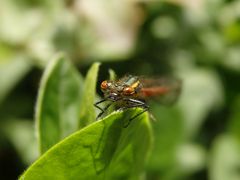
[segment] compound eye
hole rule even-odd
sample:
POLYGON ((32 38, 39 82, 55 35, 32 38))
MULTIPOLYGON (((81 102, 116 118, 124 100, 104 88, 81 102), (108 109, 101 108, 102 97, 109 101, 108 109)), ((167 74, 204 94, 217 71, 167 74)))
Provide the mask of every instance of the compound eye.
POLYGON ((127 87, 123 89, 123 93, 126 95, 130 95, 134 93, 134 89, 131 87, 127 87))
POLYGON ((101 83, 101 88, 102 90, 106 90, 108 87, 108 82, 106 80, 101 83))

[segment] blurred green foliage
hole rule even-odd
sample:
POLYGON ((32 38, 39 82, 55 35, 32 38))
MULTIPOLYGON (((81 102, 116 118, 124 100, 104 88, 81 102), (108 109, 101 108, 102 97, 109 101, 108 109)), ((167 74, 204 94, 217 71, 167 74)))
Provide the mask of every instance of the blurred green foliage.
POLYGON ((84 76, 88 68, 95 61, 101 61, 102 65, 99 74, 99 81, 108 78, 108 69, 112 68, 118 76, 128 73, 149 76, 158 76, 162 74, 172 74, 182 79, 183 87, 181 96, 177 104, 172 107, 164 107, 152 101, 150 110, 156 117, 157 121, 152 123, 154 134, 154 146, 143 178, 150 179, 202 179, 223 180, 240 179, 240 145, 240 115, 239 111, 240 83, 240 2, 236 0, 188 0, 120 1, 96 1, 64 0, 60 1, 20 0, 1 0, 0 6, 0 145, 1 179, 16 179, 23 171, 38 155, 35 138, 33 116, 38 87, 43 68, 56 52, 64 51, 75 64, 84 76))

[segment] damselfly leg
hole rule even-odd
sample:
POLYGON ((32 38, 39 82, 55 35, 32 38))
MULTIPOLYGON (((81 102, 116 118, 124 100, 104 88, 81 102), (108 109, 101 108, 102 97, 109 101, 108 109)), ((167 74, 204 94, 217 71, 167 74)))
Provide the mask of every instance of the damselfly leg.
POLYGON ((142 111, 129 119, 127 124, 124 125, 124 128, 127 128, 131 122, 133 120, 145 112, 149 110, 149 106, 146 103, 146 102, 139 100, 130 98, 126 98, 128 99, 124 99, 126 100, 128 105, 127 105, 125 109, 133 108, 137 108, 138 107, 143 109, 142 111))
POLYGON ((96 120, 100 118, 107 110, 115 101, 112 99, 110 100, 109 98, 105 98, 105 99, 99 101, 94 104, 94 106, 100 110, 101 112, 97 115, 96 120), (104 102, 106 102, 107 101, 112 101, 108 104, 103 108, 102 109, 99 105, 104 102))

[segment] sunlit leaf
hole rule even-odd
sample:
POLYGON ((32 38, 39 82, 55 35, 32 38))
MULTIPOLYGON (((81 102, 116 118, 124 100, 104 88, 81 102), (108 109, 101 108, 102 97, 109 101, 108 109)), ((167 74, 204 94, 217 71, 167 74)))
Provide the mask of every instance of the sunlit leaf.
POLYGON ((107 117, 88 126, 73 134, 57 144, 48 151, 31 166, 26 171, 19 179, 80 179, 86 180, 87 179, 139 179, 139 177, 143 171, 144 166, 147 155, 148 155, 151 143, 151 130, 149 124, 147 113, 144 114, 135 119, 130 124, 127 128, 123 128, 123 123, 137 113, 141 112, 141 109, 136 109, 123 112, 116 112, 107 117))

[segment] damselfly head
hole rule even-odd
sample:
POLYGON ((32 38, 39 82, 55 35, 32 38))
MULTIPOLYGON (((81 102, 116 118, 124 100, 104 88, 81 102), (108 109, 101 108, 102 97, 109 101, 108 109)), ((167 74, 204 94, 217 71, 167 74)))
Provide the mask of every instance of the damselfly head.
POLYGON ((115 99, 119 96, 119 92, 122 90, 117 86, 116 87, 116 83, 112 81, 110 81, 104 80, 101 84, 101 89, 104 94, 104 96, 109 98, 111 99, 115 99))
POLYGON ((102 92, 105 92, 103 93, 110 91, 112 91, 114 88, 114 83, 112 81, 108 81, 106 80, 102 82, 101 84, 101 88, 102 92))
POLYGON ((102 82, 101 84, 101 88, 104 92, 108 87, 109 85, 107 81, 106 80, 102 82))

